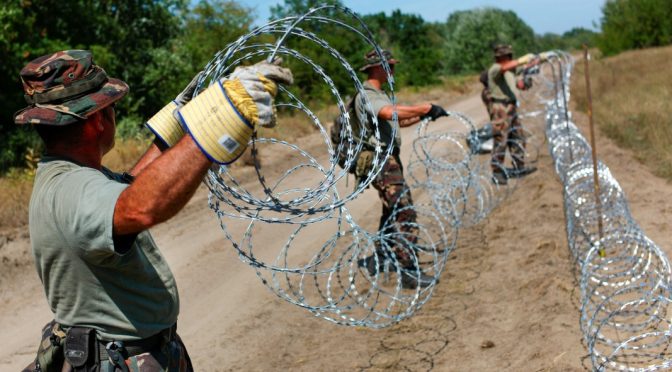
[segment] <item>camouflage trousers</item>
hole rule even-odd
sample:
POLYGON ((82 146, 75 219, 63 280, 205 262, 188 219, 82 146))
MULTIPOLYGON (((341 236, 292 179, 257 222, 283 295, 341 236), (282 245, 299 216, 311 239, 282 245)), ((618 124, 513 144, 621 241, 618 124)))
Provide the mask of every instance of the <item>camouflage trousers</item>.
POLYGON ((493 139, 494 141, 491 162, 493 171, 501 171, 504 165, 506 150, 508 148, 515 168, 520 168, 524 166, 526 140, 524 132, 516 111, 516 105, 511 103, 506 104, 501 102, 494 101, 488 106, 491 121, 493 128, 493 139))
MULTIPOLYGON (((414 225, 417 218, 416 212, 412 209, 413 203, 410 190, 405 182, 401 162, 398 156, 390 156, 383 166, 381 171, 374 180, 372 184, 377 191, 382 202, 382 213, 379 224, 379 232, 384 235, 391 234, 397 238, 389 244, 393 247, 394 254, 403 267, 408 267, 412 265, 411 252, 408 243, 415 243, 417 239, 417 229, 414 225)), ((377 254, 382 254, 383 246, 379 245, 377 254)))
POLYGON ((489 89, 485 88, 481 90, 481 97, 482 101, 485 106, 488 113, 488 115, 491 111, 492 98, 489 89))
MULTIPOLYGON (((51 372, 98 371, 105 372, 122 370, 119 366, 115 366, 108 358, 101 359, 94 350, 90 350, 89 362, 80 368, 74 368, 64 357, 65 352, 64 345, 66 333, 57 322, 53 321, 42 327, 42 338, 35 361, 25 368, 22 372, 51 372)), ((167 330, 159 334, 159 342, 154 350, 127 357, 123 362, 129 372, 193 372, 191 361, 185 346, 173 327, 170 331, 167 330)), ((99 349, 106 348, 103 342, 96 340, 99 349)))

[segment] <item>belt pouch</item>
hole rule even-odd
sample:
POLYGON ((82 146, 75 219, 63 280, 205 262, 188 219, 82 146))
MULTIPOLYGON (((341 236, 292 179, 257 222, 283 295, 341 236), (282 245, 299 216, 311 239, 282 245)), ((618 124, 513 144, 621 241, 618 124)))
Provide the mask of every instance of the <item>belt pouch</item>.
POLYGON ((99 353, 95 349, 97 345, 95 329, 83 327, 72 327, 67 332, 64 351, 66 360, 77 370, 85 370, 83 367, 96 364, 94 359, 99 353))

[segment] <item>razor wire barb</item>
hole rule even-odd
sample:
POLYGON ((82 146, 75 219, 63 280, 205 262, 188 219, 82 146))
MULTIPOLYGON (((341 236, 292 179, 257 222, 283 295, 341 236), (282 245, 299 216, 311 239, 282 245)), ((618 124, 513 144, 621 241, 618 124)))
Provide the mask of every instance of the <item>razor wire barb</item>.
MULTIPOLYGON (((374 115, 362 135, 374 144, 371 170, 352 188, 347 186, 347 169, 356 163, 365 143, 356 137, 351 120, 367 120, 359 111, 356 118, 349 117, 344 98, 331 77, 344 73, 368 112, 372 110, 363 85, 349 61, 320 35, 318 25, 330 25, 347 31, 351 38, 362 41, 378 53, 388 77, 387 87, 394 106, 394 79, 380 47, 362 20, 349 9, 334 4, 314 7, 305 14, 272 21, 251 31, 220 51, 206 67, 197 91, 227 76, 239 65, 278 58, 301 65, 313 73, 315 84, 325 84, 345 123, 340 132, 341 143, 332 144, 327 126, 292 87, 281 86, 275 104, 279 112, 307 118, 320 140, 314 143, 291 142, 255 133, 249 144, 257 182, 251 182, 240 168, 221 166, 212 167, 204 181, 210 191, 208 204, 218 218, 226 239, 233 245, 242 261, 253 267, 261 281, 280 298, 310 311, 317 316, 337 324, 377 328, 386 327, 410 316, 430 299, 449 255, 455 247, 459 229, 479 223, 516 187, 515 179, 505 186, 491 183, 491 161, 475 154, 466 145, 467 134, 477 128, 472 119, 458 112, 450 112, 448 117, 430 126, 426 120, 418 126, 406 168, 408 187, 403 193, 413 194, 414 205, 410 206, 395 205, 391 216, 381 231, 368 231, 350 209, 358 203, 363 192, 376 178, 392 152, 392 147, 383 147, 378 120, 374 115), (337 62, 338 68, 321 66, 291 41, 312 42, 337 62), (404 277, 422 274, 435 278, 431 284, 423 288, 405 289, 402 282, 404 277), (393 252, 400 245, 410 252, 413 269, 402 267, 393 252), (259 158, 261 152, 272 153, 283 161, 264 167, 259 158), (399 225, 395 217, 411 210, 417 218, 399 225), (362 260, 373 256, 377 270, 373 274, 361 265, 362 260), (337 166, 339 154, 346 154, 345 170, 337 166), (273 235, 273 242, 257 242, 264 233, 273 235), (383 258, 377 252, 386 252, 383 258)), ((533 132, 528 130, 528 154, 535 155, 540 145, 533 132)), ((397 125, 393 125, 392 137, 396 136, 397 125)))

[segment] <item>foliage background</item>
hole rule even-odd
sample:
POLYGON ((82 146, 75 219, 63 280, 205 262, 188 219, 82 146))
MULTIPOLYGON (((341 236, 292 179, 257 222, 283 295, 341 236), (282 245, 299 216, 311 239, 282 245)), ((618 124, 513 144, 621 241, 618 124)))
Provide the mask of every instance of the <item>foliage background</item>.
MULTIPOLYGON (((24 106, 19 70, 29 61, 41 55, 63 49, 88 49, 93 51, 96 63, 104 67, 110 75, 125 80, 131 88, 129 96, 118 103, 118 134, 123 138, 140 138, 147 135, 141 124, 178 93, 215 53, 252 28, 256 18, 254 11, 233 0, 191 1, 187 0, 6 0, 0 6, 0 156, 0 175, 17 166, 25 166, 25 154, 40 154, 40 143, 31 129, 14 126, 13 114, 24 106)), ((562 35, 550 34, 538 35, 513 12, 494 8, 480 8, 452 13, 444 22, 426 22, 418 15, 395 10, 362 16, 382 46, 391 50, 400 63, 394 74, 400 86, 422 87, 438 83, 447 76, 475 74, 492 63, 491 48, 495 43, 512 43, 517 54, 554 49, 578 49, 583 43, 596 44, 608 55, 630 49, 669 44, 672 40, 672 3, 668 0, 607 0, 603 8, 600 34, 579 27, 562 35)), ((325 25, 319 33, 349 60, 353 67, 359 67, 366 47, 332 26, 325 25)), ((314 73, 302 65, 291 65, 297 81, 294 87, 318 104, 329 101, 330 93, 324 87, 311 85, 314 73)), ((283 4, 271 7, 271 18, 303 13, 313 6, 324 3, 343 5, 340 0, 285 0, 283 4)), ((327 69, 336 62, 311 43, 305 42, 299 48, 327 69)), ((338 89, 352 87, 346 76, 334 76, 338 89)))

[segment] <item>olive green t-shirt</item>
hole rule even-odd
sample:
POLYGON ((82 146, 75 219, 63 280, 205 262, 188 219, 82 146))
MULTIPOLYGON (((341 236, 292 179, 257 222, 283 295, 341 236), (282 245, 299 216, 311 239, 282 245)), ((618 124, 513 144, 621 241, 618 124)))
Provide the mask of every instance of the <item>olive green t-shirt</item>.
POLYGON ((495 62, 488 70, 488 84, 491 95, 492 98, 498 100, 508 100, 512 102, 517 102, 518 90, 516 84, 516 78, 514 72, 510 71, 510 70, 502 72, 501 65, 495 62))
POLYGON ((144 231, 137 235, 129 250, 122 254, 116 253, 113 238, 113 217, 115 205, 120 194, 128 185, 111 179, 99 170, 81 166, 66 160, 45 158, 38 166, 29 209, 30 237, 37 270, 44 287, 49 304, 57 322, 65 326, 87 326, 97 330, 100 338, 108 340, 131 340, 149 337, 174 324, 179 313, 179 297, 174 277, 148 231, 144 231))
MULTIPOLYGON (((357 110, 358 118, 367 118, 371 116, 377 117, 382 108, 393 104, 388 95, 383 91, 375 88, 367 81, 363 82, 364 91, 370 103, 371 111, 368 110, 363 98, 359 94, 355 102, 355 109, 357 110)), ((399 127, 397 122, 385 120, 378 118, 379 129, 380 133, 381 145, 386 146, 394 145, 400 148, 401 144, 401 139, 399 127), (393 130, 396 126, 396 136, 393 137, 393 130)), ((369 136, 369 142, 375 146, 375 136, 372 134, 374 129, 371 122, 366 126, 369 136)))

